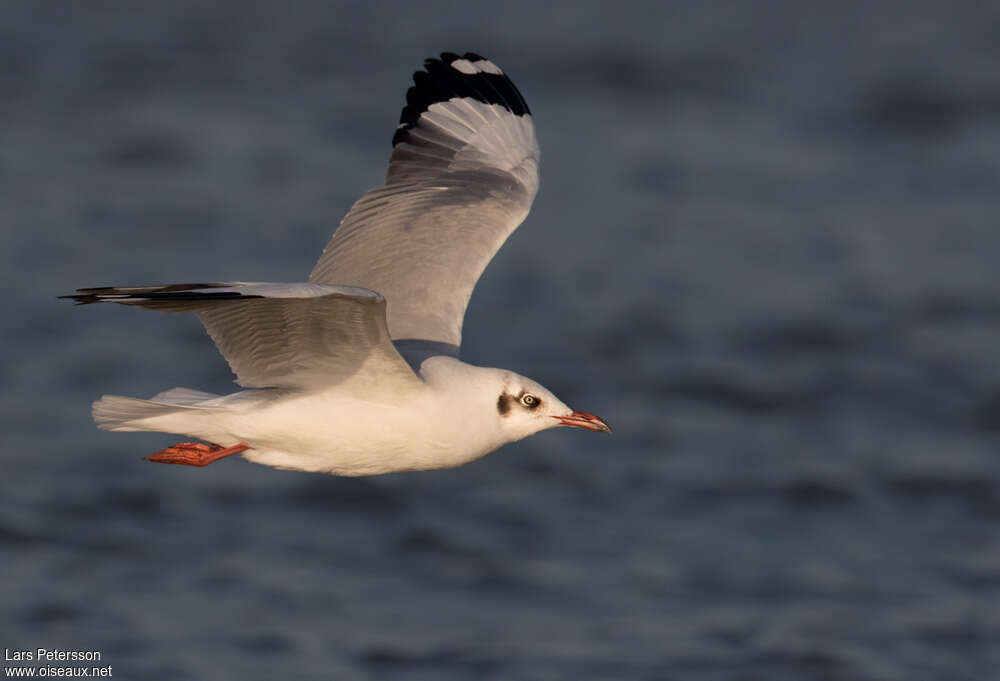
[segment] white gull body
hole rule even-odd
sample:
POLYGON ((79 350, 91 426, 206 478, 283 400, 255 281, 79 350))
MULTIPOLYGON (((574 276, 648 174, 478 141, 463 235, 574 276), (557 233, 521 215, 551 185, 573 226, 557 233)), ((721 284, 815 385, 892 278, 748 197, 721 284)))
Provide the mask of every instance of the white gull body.
MULTIPOLYGON (((146 400, 106 395, 92 406, 97 426, 111 431, 157 431, 181 434, 209 441, 222 456, 238 452, 246 459, 274 467, 351 476, 458 466, 544 429, 566 425, 607 432, 611 429, 597 416, 573 410, 535 381, 505 370, 472 366, 458 359, 465 308, 477 280, 497 250, 527 214, 538 188, 539 152, 528 107, 512 82, 491 62, 474 54, 443 54, 416 73, 395 135, 386 184, 362 196, 343 220, 306 283, 283 284, 239 282, 80 289, 71 297, 79 303, 109 302, 174 312, 191 311, 198 316, 246 390, 223 396, 177 387, 146 400)), ((192 463, 165 450, 157 462, 192 463)), ((209 446, 181 444, 187 453, 209 446)))

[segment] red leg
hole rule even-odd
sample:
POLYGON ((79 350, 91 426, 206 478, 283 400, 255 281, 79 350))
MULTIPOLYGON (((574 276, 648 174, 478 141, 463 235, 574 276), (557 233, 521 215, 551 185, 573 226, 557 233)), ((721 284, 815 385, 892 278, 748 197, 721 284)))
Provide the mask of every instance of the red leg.
POLYGON ((177 464, 203 467, 220 459, 246 450, 250 448, 247 444, 241 443, 226 448, 216 445, 186 442, 169 447, 146 458, 150 461, 162 463, 177 464))

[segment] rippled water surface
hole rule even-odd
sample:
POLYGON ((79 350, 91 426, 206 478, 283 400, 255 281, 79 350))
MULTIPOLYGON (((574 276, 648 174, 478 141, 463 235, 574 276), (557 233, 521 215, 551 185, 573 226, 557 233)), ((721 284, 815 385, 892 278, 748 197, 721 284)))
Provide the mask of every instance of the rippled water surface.
POLYGON ((0 504, 0 647, 99 650, 121 679, 383 679, 986 680, 1000 668, 1000 290, 995 273, 1000 256, 1000 13, 968 4, 920 3, 574 4, 556 12, 530 3, 10 3, 0 6, 0 260, 6 283, 0 392, 3 471, 0 504), (238 279, 301 280, 352 200, 380 181, 409 76, 425 56, 444 50, 482 52, 512 75, 533 108, 544 158, 542 188, 533 213, 485 273, 466 318, 466 360, 532 375, 576 407, 598 413, 616 428, 611 438, 566 431, 547 432, 457 470, 353 480, 276 471, 233 459, 202 469, 155 466, 140 458, 174 441, 171 436, 99 433, 89 421, 89 403, 103 392, 144 396, 177 385, 222 392, 231 388, 229 371, 194 319, 55 301, 78 286, 238 279))

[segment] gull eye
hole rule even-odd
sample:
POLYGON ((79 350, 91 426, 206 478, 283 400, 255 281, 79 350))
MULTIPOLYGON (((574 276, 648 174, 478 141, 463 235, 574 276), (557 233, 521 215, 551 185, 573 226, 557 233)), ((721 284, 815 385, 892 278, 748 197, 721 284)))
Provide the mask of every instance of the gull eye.
POLYGON ((529 393, 526 393, 521 396, 520 401, 522 405, 530 409, 534 409, 540 404, 540 400, 535 396, 529 393))

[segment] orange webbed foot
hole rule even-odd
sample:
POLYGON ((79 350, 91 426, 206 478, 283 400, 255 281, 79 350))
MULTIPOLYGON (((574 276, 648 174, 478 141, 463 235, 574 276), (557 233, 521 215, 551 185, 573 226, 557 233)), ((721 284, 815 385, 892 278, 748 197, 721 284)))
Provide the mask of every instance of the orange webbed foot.
POLYGON ((220 459, 250 449, 247 444, 241 443, 225 448, 218 445, 212 445, 201 443, 186 442, 177 444, 155 453, 145 459, 153 462, 203 467, 220 459))

